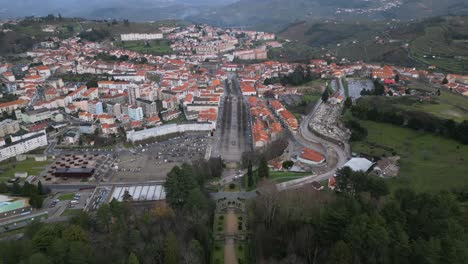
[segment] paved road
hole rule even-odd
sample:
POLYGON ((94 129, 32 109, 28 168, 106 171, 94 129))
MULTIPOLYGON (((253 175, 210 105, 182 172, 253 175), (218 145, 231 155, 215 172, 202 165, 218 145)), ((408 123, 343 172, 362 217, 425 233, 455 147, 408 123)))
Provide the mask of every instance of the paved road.
MULTIPOLYGON (((309 114, 302 120, 299 131, 296 134, 296 140, 304 146, 318 151, 322 153, 326 153, 326 156, 335 155, 338 161, 326 172, 321 174, 308 176, 300 179, 282 183, 277 185, 279 189, 289 189, 298 188, 306 184, 308 184, 314 181, 319 181, 328 179, 332 177, 338 169, 342 167, 350 158, 349 144, 345 144, 344 149, 338 145, 315 136, 309 129, 309 124, 311 121, 320 104, 320 101, 309 114)), ((339 80, 340 94, 343 90, 343 86, 340 78, 339 80)))
POLYGON ((242 95, 239 82, 236 76, 232 76, 225 82, 225 94, 221 106, 219 118, 220 118, 218 127, 215 136, 215 140, 212 152, 212 157, 220 157, 227 162, 237 162, 241 161, 242 153, 251 149, 251 139, 249 109, 247 103, 242 95))

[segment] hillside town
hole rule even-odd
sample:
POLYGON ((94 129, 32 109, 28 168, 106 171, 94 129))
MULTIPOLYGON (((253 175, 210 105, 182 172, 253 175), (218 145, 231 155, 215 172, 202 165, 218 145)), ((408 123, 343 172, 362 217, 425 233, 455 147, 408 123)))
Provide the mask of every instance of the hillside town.
MULTIPOLYGON (((244 195, 254 195, 254 184, 248 175, 252 170, 252 162, 258 155, 269 172, 290 176, 279 176, 275 183, 278 190, 291 190, 311 185, 316 190, 337 188, 337 171, 347 167, 356 173, 365 172, 380 178, 393 178, 399 175, 401 157, 394 153, 387 155, 358 155, 351 150, 351 141, 355 139, 355 127, 349 126, 343 116, 359 98, 371 95, 392 98, 417 98, 418 102, 434 102, 442 89, 458 96, 468 96, 468 75, 439 73, 435 68, 412 68, 361 62, 342 62, 326 59, 314 59, 301 63, 270 60, 269 51, 279 49, 287 42, 272 33, 240 29, 191 24, 186 26, 161 27, 158 32, 120 34, 111 41, 101 42, 90 41, 77 35, 62 39, 55 36, 27 51, 21 62, 2 60, 0 66, 2 96, 0 103, 0 162, 18 164, 9 171, 13 174, 3 177, 12 186, 20 182, 44 186, 53 192, 40 209, 35 203, 9 196, 2 197, 0 226, 6 230, 26 225, 35 218, 59 221, 67 210, 76 209, 94 213, 105 204, 116 201, 152 202, 166 200, 166 177, 174 167, 189 162, 221 162, 224 169, 216 187, 240 185, 249 190, 244 195), (133 51, 125 48, 126 43, 142 42, 147 49, 159 41, 168 41, 171 53, 162 55, 133 51), (410 85, 413 81, 436 88, 436 92, 415 90, 410 85), (64 201, 57 198, 64 193, 74 193, 72 201, 64 201), (33 164, 27 170, 21 164, 33 164)), ((220 199, 218 211, 237 210, 244 216, 245 209, 238 203, 234 209, 220 199)), ((400 1, 385 1, 384 8, 391 8, 400 1)), ((366 12, 344 9, 339 12, 366 12)))

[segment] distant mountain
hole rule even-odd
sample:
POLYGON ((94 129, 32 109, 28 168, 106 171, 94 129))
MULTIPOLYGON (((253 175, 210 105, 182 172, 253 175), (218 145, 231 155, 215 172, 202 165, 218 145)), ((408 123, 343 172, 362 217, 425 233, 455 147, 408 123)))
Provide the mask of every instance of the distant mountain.
POLYGON ((277 31, 289 24, 298 21, 309 21, 333 18, 360 18, 364 17, 370 19, 394 18, 397 19, 414 19, 434 16, 445 15, 451 13, 468 13, 468 2, 464 0, 348 0, 242 0, 226 6, 213 8, 190 19, 196 21, 203 22, 225 26, 241 26, 252 27, 272 31, 277 31))
POLYGON ((43 0, 39 1, 35 0, 0 0, 0 18, 12 18, 28 16, 44 16, 50 14, 60 14, 67 17, 81 17, 91 19, 105 19, 109 18, 124 19, 129 19, 133 21, 141 21, 171 19, 182 19, 188 16, 194 16, 207 9, 222 5, 226 5, 234 2, 237 0, 97 0, 43 0))

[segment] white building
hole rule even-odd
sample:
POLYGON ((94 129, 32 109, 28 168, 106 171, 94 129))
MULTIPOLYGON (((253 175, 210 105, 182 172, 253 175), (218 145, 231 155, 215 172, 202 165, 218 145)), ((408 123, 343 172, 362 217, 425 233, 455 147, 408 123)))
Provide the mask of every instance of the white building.
POLYGON ((163 39, 163 34, 161 33, 139 34, 141 33, 132 33, 128 34, 121 34, 121 40, 124 41, 133 41, 146 40, 150 40, 163 39))
POLYGON ((19 127, 20 122, 16 120, 8 119, 7 119, 0 122, 0 138, 7 136, 5 135, 13 134, 19 131, 20 129, 20 125, 19 127))
POLYGON ((127 140, 132 142, 144 140, 149 138, 161 136, 170 134, 181 133, 191 131, 203 131, 210 132, 215 129, 215 125, 211 123, 193 123, 189 124, 175 124, 165 125, 149 129, 138 131, 131 131, 127 132, 127 140))
POLYGON ((356 172, 360 171, 365 172, 366 172, 372 167, 373 163, 367 159, 363 158, 353 158, 343 165, 343 167, 348 167, 352 170, 356 172))
POLYGON ((40 132, 27 134, 20 137, 12 137, 12 143, 4 146, 0 149, 0 161, 2 161, 28 152, 37 148, 43 147, 48 145, 47 138, 45 130, 40 132))
POLYGON ((128 107, 128 116, 129 116, 131 120, 135 121, 139 121, 143 120, 143 111, 142 107, 133 106, 129 106, 131 107, 128 107))

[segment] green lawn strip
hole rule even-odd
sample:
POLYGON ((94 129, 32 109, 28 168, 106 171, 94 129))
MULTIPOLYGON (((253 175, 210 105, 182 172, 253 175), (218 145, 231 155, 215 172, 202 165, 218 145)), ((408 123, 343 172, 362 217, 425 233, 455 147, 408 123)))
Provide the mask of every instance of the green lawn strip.
POLYGON ((213 246, 212 259, 212 263, 215 264, 223 264, 224 262, 224 243, 220 241, 215 241, 213 246))
POLYGON ((76 193, 67 193, 69 194, 64 194, 58 197, 59 200, 63 201, 68 200, 72 200, 74 198, 75 194, 76 193))
POLYGON ((302 178, 308 176, 309 176, 313 173, 302 173, 283 171, 270 171, 270 177, 274 182, 279 183, 285 182, 302 178))
POLYGON ((4 181, 14 177, 16 172, 26 172, 30 175, 38 176, 52 161, 42 161, 38 162, 33 159, 29 159, 20 162, 16 161, 12 162, 4 162, 0 164, 0 181, 4 181))
POLYGON ((226 216, 225 214, 215 214, 214 219, 213 230, 214 234, 220 234, 224 233, 225 226, 225 222, 226 216))
POLYGON ((246 253, 248 249, 247 247, 247 243, 236 243, 235 246, 235 251, 237 260, 238 258, 238 263, 247 263, 246 260, 247 255, 246 253))
POLYGON ((66 209, 62 214, 61 216, 67 216, 72 217, 77 215, 83 210, 79 209, 66 209))
POLYGON ((147 41, 149 42, 141 41, 132 41, 124 42, 121 46, 125 49, 137 52, 152 54, 168 54, 172 52, 172 48, 170 46, 170 42, 166 40, 157 40, 153 41, 147 41))
POLYGON ((366 142, 352 142, 352 148, 353 152, 361 153, 373 156, 379 156, 384 154, 391 155, 393 151, 401 157, 400 164, 400 176, 389 181, 392 188, 408 185, 412 185, 417 191, 430 191, 449 190, 453 188, 468 187, 468 146, 463 145, 455 141, 430 134, 416 131, 387 124, 368 121, 361 121, 361 124, 368 129, 368 137, 366 142))
POLYGON ((187 121, 185 117, 185 115, 181 114, 180 116, 174 119, 168 121, 164 121, 162 122, 166 125, 167 124, 176 124, 181 123, 187 121))

